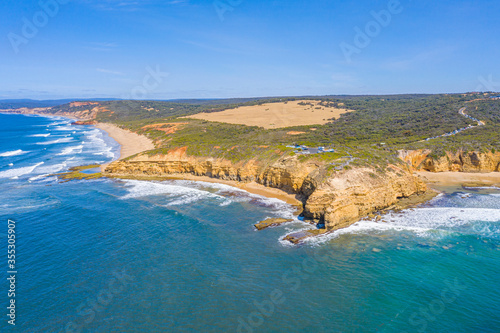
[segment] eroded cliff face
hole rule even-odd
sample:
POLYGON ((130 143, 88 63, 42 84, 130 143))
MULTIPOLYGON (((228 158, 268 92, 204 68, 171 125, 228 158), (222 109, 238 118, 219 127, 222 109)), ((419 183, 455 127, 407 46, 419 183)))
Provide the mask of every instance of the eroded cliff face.
MULTIPOLYGON (((356 168, 339 173, 320 184, 307 200, 305 215, 312 218, 324 219, 327 228, 332 229, 344 228, 361 218, 374 212, 386 209, 398 203, 400 199, 421 196, 422 202, 427 200, 423 195, 429 190, 424 183, 405 168, 400 168, 392 165, 385 173, 380 174, 369 168, 356 168)), ((417 197, 415 203, 419 202, 417 197)))
POLYGON ((442 172, 450 171, 455 172, 498 172, 500 165, 500 153, 495 153, 489 152, 485 153, 475 152, 467 152, 459 151, 455 153, 447 152, 445 156, 437 157, 432 157, 432 150, 417 150, 409 151, 403 150, 398 153, 400 158, 411 166, 413 170, 419 171, 442 172))
POLYGON ((85 121, 89 121, 89 123, 83 123, 86 124, 93 124, 96 122, 90 122, 95 119, 98 113, 107 112, 111 112, 104 107, 99 106, 99 103, 95 102, 74 102, 69 105, 72 107, 88 107, 87 109, 83 109, 75 111, 71 110, 67 111, 59 111, 55 110, 51 107, 39 108, 24 108, 12 109, 0 110, 2 112, 17 114, 30 114, 52 116, 59 116, 79 119, 85 121))
POLYGON ((279 188, 286 191, 299 194, 305 180, 319 165, 312 163, 299 163, 295 157, 284 158, 271 165, 265 165, 252 160, 246 162, 236 163, 223 159, 190 157, 186 155, 186 149, 176 149, 165 155, 156 155, 150 156, 142 154, 125 161, 114 162, 105 169, 105 174, 117 176, 125 176, 158 177, 179 174, 190 174, 198 176, 206 176, 219 179, 243 182, 255 182, 270 187, 279 188))
POLYGON ((426 193, 427 187, 420 179, 414 176, 406 166, 402 167, 391 166, 385 174, 377 174, 374 170, 367 168, 359 168, 337 172, 333 175, 327 176, 325 167, 312 162, 306 163, 299 162, 296 157, 285 157, 274 163, 267 165, 254 161, 235 163, 226 160, 218 159, 191 157, 186 155, 186 148, 172 151, 166 155, 159 155, 149 156, 142 154, 126 161, 118 161, 111 164, 105 169, 105 175, 113 176, 159 177, 185 173, 196 175, 243 182, 255 182, 270 187, 279 188, 299 195, 304 204, 304 215, 308 218, 324 222, 328 229, 336 229, 346 227, 373 212, 387 208, 397 203, 399 199, 426 193))

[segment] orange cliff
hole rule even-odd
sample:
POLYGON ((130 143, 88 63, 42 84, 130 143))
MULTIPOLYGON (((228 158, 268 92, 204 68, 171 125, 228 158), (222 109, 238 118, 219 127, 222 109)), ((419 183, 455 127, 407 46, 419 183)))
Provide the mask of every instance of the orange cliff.
POLYGON ((312 162, 300 162, 295 156, 283 157, 270 165, 255 160, 243 161, 236 163, 223 159, 195 157, 187 155, 188 148, 184 147, 165 154, 148 155, 143 153, 126 160, 117 161, 107 166, 104 171, 105 176, 147 179, 169 178, 176 175, 187 174, 248 183, 253 182, 273 188, 278 188, 297 195, 304 204, 304 215, 308 218, 325 224, 326 228, 332 230, 346 227, 371 213, 392 207, 405 198, 416 198, 415 203, 423 202, 429 199, 427 186, 404 165, 399 167, 395 166, 390 167, 383 173, 378 173, 372 168, 354 168, 329 174, 327 166, 312 162))
POLYGON ((399 158, 411 166, 412 170, 417 171, 442 172, 460 172, 477 173, 498 172, 500 167, 500 152, 470 152, 458 151, 454 153, 450 152, 446 152, 444 156, 433 156, 432 150, 401 150, 399 153, 399 158))

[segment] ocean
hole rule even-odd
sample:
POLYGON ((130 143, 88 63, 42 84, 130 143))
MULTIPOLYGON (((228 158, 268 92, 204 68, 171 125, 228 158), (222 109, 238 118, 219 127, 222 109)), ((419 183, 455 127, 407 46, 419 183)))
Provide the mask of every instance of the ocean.
POLYGON ((103 132, 90 126, 74 126, 65 118, 0 114, 0 231, 2 258, 0 301, 3 309, 1 331, 34 332, 500 332, 500 188, 460 189, 444 193, 421 207, 385 216, 383 221, 361 221, 346 229, 293 246, 283 241, 285 234, 306 228, 306 224, 298 220, 282 226, 257 232, 252 224, 269 217, 293 218, 293 208, 277 199, 268 199, 225 185, 186 181, 151 182, 107 179, 61 182, 53 174, 74 166, 109 162, 117 157, 119 146, 103 132), (9 225, 15 225, 15 296, 8 296, 12 287, 8 265, 9 225), (15 326, 9 324, 9 303, 15 299, 15 326))

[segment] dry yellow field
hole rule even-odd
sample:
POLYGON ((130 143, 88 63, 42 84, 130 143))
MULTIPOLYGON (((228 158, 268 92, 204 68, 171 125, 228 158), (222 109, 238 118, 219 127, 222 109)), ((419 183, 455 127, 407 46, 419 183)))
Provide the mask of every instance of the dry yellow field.
POLYGON ((251 126, 258 126, 267 129, 283 128, 302 125, 316 125, 328 123, 331 118, 338 119, 342 114, 353 110, 341 109, 319 105, 320 101, 310 100, 303 100, 301 101, 292 101, 285 103, 272 103, 254 106, 248 106, 212 113, 202 113, 186 117, 190 118, 218 122, 251 126), (307 105, 299 105, 299 103, 310 103, 307 105))

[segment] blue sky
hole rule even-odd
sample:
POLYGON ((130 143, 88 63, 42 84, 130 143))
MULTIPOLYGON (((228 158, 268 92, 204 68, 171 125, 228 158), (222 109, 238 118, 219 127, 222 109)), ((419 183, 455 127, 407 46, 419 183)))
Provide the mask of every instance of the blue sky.
POLYGON ((100 98, 105 97, 158 99, 243 97, 297 95, 351 94, 428 93, 500 90, 500 69, 498 57, 500 53, 500 19, 500 1, 424 0, 356 1, 232 0, 200 1, 190 0, 59 0, 60 4, 51 0, 4 0, 0 5, 0 99, 13 98, 51 99, 56 98, 100 98), (367 27, 372 29, 362 43, 355 43, 356 31, 366 32, 367 27), (347 58, 341 45, 353 47, 358 50, 347 58), (376 22, 372 12, 390 14, 382 17, 382 24, 376 22), (160 72, 154 79, 149 72, 160 72))

